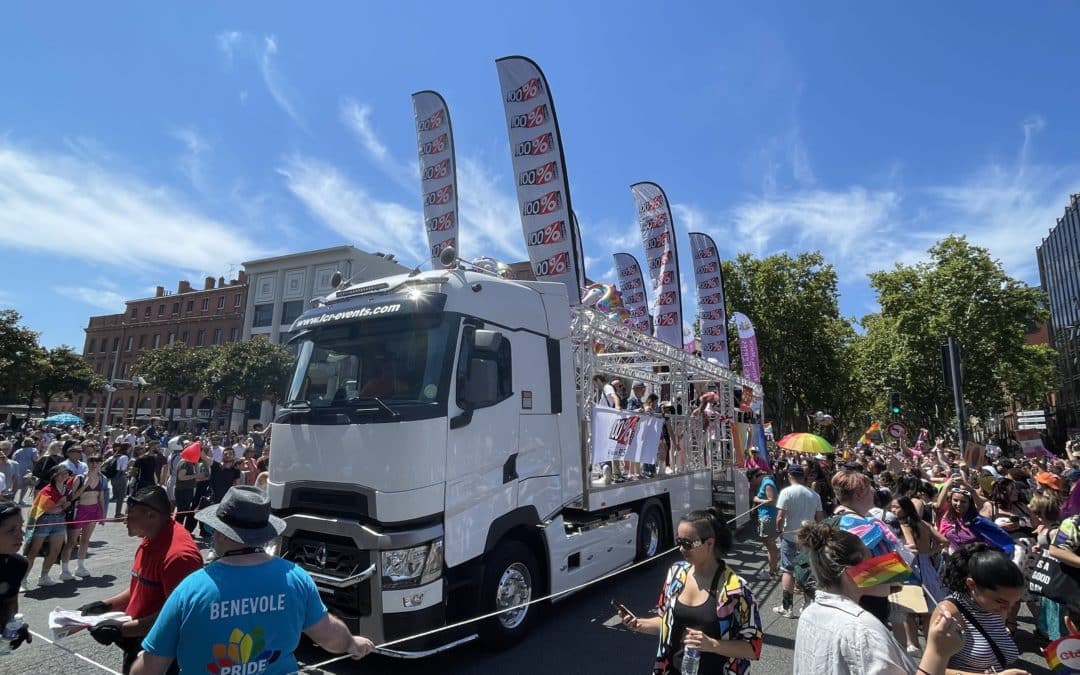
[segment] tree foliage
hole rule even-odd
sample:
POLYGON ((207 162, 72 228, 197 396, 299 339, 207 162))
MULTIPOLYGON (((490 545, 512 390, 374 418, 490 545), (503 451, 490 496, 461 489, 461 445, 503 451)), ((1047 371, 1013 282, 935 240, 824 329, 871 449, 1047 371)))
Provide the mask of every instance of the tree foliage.
POLYGON ((51 402, 56 395, 65 393, 78 394, 100 390, 104 384, 103 380, 71 347, 62 346, 46 351, 44 361, 38 369, 34 382, 34 388, 44 404, 45 415, 48 415, 51 402))
POLYGON ((47 362, 47 352, 38 345, 38 334, 22 324, 22 317, 16 310, 0 310, 0 402, 7 403, 23 400, 30 395, 47 362))
POLYGON ((295 360, 283 345, 258 338, 248 341, 228 343, 211 349, 204 375, 204 390, 214 399, 222 401, 234 396, 243 398, 248 402, 266 400, 277 400, 284 392, 295 360))
MULTIPOLYGON (((808 429, 807 416, 820 409, 842 419, 850 414, 853 385, 850 350, 856 336, 851 321, 841 316, 838 304, 837 274, 818 251, 791 256, 785 253, 758 259, 744 253, 733 261, 724 261, 725 293, 729 311, 742 311, 754 324, 759 347, 765 402, 765 417, 779 424, 778 433, 808 429)), ((737 355, 738 349, 733 345, 731 354, 737 355)))
POLYGON ((963 236, 949 236, 929 249, 929 261, 913 265, 897 264, 892 270, 873 273, 869 276, 882 310, 861 320, 865 333, 857 340, 854 349, 861 386, 878 411, 883 411, 888 390, 900 393, 905 416, 921 426, 940 429, 954 420, 951 394, 944 387, 940 348, 952 334, 961 344, 964 367, 964 390, 968 414, 983 417, 999 413, 1010 399, 1018 399, 1026 405, 1037 405, 1055 386, 1054 352, 1046 347, 1026 344, 1025 331, 1048 318, 1042 291, 1009 277, 986 249, 971 245, 963 236))
POLYGON ((205 371, 212 352, 204 349, 194 349, 181 342, 175 342, 165 346, 141 352, 136 359, 132 371, 150 382, 150 386, 164 394, 171 414, 175 400, 185 394, 193 394, 202 389, 205 381, 205 371))

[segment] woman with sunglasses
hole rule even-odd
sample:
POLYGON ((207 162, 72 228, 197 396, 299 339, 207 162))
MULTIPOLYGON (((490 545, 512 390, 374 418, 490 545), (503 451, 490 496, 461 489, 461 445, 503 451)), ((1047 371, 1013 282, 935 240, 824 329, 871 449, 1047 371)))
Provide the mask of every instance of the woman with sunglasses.
POLYGON ((1003 551, 1011 558, 1015 547, 1010 535, 992 521, 978 513, 973 492, 963 483, 947 483, 942 490, 948 497, 938 503, 943 505, 944 511, 939 520, 938 529, 948 542, 950 555, 968 545, 979 542, 988 544, 1003 551))
POLYGON ((660 596, 659 617, 639 618, 619 610, 624 624, 633 631, 659 635, 659 644, 653 675, 674 675, 682 672, 683 658, 688 648, 700 651, 699 674, 741 675, 749 671, 751 661, 760 657, 763 639, 759 612, 748 585, 723 560, 722 555, 732 544, 731 532, 715 508, 687 513, 680 521, 675 541, 684 559, 670 567, 660 596))
POLYGON ((100 472, 102 461, 101 456, 95 454, 88 458, 88 470, 85 476, 75 476, 70 486, 70 499, 76 503, 73 521, 68 525, 67 540, 61 555, 61 581, 69 581, 77 577, 89 577, 90 573, 85 566, 89 543, 93 532, 99 522, 104 525, 105 509, 104 487, 105 481, 100 472), (77 544, 79 548, 76 569, 73 576, 69 569, 71 554, 77 544))
POLYGON ((798 533, 798 545, 810 551, 810 563, 817 585, 815 600, 801 615, 795 641, 793 675, 944 675, 946 660, 963 645, 962 627, 948 613, 942 612, 930 623, 925 651, 918 667, 910 661, 887 627, 858 603, 865 595, 888 596, 889 585, 860 587, 849 572, 849 568, 871 559, 872 553, 857 535, 825 522, 805 524, 798 533))
MULTIPOLYGON (((19 552, 22 545, 23 535, 23 518, 19 507, 13 501, 0 501, 0 624, 5 626, 18 612, 18 597, 20 584, 28 569, 28 562, 19 552)), ((28 627, 24 624, 18 637, 10 643, 12 649, 17 648, 24 640, 28 642, 32 640, 29 635, 28 627)))

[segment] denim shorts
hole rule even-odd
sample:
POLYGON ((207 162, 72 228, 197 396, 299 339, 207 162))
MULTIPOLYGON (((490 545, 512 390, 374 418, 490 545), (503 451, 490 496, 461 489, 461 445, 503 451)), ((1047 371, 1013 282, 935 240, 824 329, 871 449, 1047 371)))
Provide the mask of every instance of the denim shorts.
POLYGON ((785 572, 792 572, 794 568, 794 563, 798 550, 796 543, 780 537, 780 556, 779 569, 785 572))
POLYGON ((63 512, 56 514, 42 514, 33 525, 32 529, 28 527, 26 536, 27 540, 40 537, 59 535, 66 535, 66 516, 63 512))

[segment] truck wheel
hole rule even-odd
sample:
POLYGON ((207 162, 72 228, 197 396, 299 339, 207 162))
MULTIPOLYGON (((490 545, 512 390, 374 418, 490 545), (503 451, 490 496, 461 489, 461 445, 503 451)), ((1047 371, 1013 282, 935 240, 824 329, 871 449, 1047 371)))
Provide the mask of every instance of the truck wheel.
POLYGON ((665 530, 662 515, 662 507, 654 500, 650 500, 644 504, 640 513, 637 537, 636 554, 635 560, 640 561, 652 557, 659 552, 664 536, 665 530))
MULTIPOLYGON (((515 540, 506 540, 497 547, 485 568, 481 597, 484 614, 519 605, 539 596, 538 564, 531 550, 525 545, 515 540)), ((500 614, 480 624, 480 637, 489 645, 501 648, 517 642, 524 636, 537 609, 535 604, 500 614)))

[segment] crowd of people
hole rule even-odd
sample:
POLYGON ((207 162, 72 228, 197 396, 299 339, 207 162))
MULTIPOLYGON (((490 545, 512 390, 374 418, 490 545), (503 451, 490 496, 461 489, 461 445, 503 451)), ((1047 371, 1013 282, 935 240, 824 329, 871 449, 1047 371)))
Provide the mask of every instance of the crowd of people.
MULTIPOLYGON (((266 488, 271 437, 260 425, 248 435, 167 436, 154 419, 146 429, 128 428, 99 433, 91 428, 34 428, 6 437, 0 445, 0 470, 10 461, 20 469, 7 473, 0 498, 0 626, 6 626, 18 615, 20 587, 25 590, 37 557, 44 559, 38 586, 55 585, 48 570, 60 560, 62 582, 92 575, 86 567, 86 550, 96 526, 107 521, 107 507, 112 499, 130 537, 139 538, 128 586, 112 596, 81 605, 77 610, 87 617, 118 611, 125 618, 101 620, 88 631, 102 645, 116 645, 122 653, 122 672, 146 675, 202 671, 211 663, 215 672, 295 672, 298 668, 293 654, 303 633, 328 650, 361 659, 375 648, 369 639, 352 635, 343 622, 329 614, 311 577, 302 568, 266 552, 263 548, 283 531, 285 523, 272 515, 266 488), (205 556, 194 535, 197 525, 208 549, 205 556), (78 565, 71 574, 68 563, 76 549, 78 565), (243 649, 229 649, 239 638, 245 643, 243 649)), ((25 622, 8 645, 12 650, 33 639, 25 622)))

